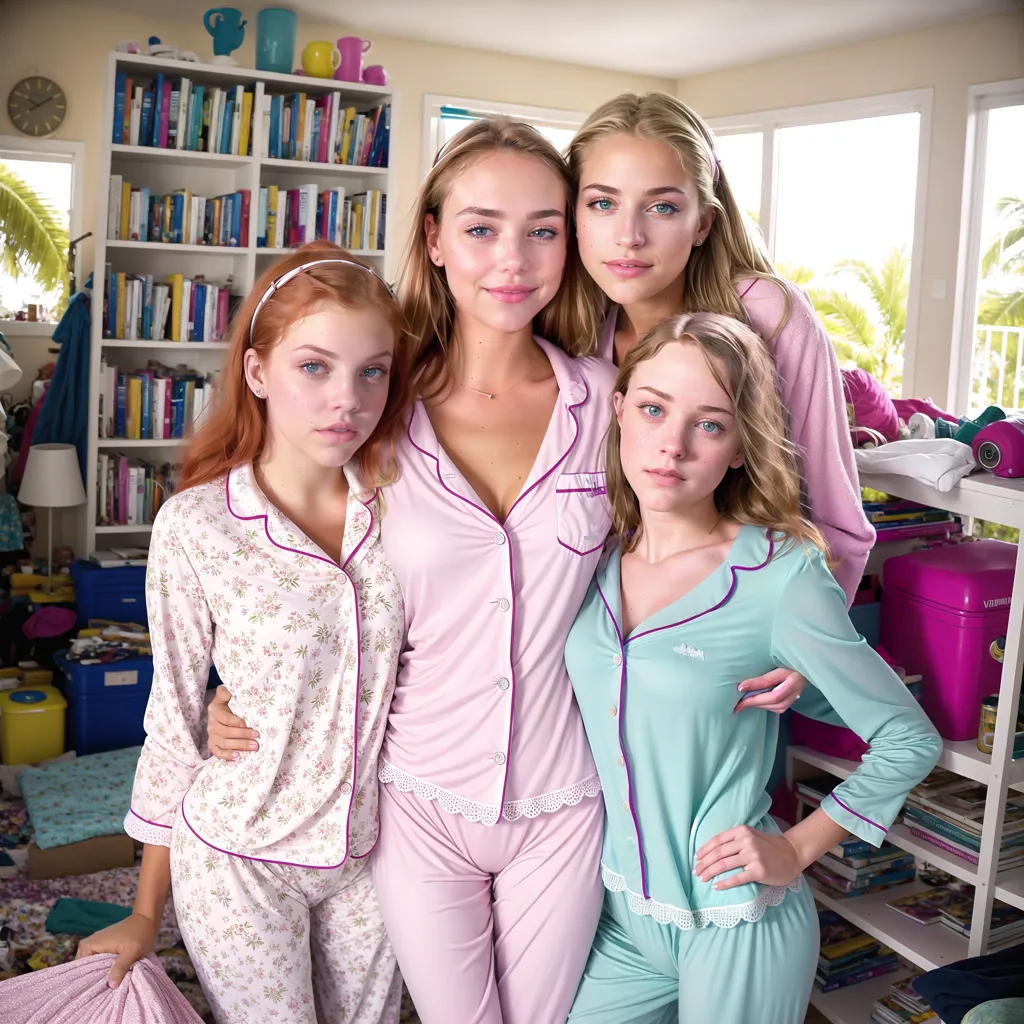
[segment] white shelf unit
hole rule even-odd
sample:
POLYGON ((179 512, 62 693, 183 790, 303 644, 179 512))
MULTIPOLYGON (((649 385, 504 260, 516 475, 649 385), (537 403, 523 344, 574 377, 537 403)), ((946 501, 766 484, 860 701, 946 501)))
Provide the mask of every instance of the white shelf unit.
MULTIPOLYGON (((1007 790, 1024 791, 1024 758, 1012 758, 1015 714, 999 714, 992 755, 979 751, 974 741, 945 742, 939 765, 988 786, 978 867, 914 837, 904 825, 895 824, 887 837, 895 845, 976 886, 970 940, 940 925, 924 926, 888 908, 886 902, 927 888, 917 881, 884 892, 848 899, 832 899, 811 883, 817 899, 925 971, 987 951, 992 900, 996 898, 1024 910, 1024 868, 997 872, 998 838, 1001 834, 1007 790)), ((965 517, 978 518, 1024 530, 1024 481, 1002 479, 986 474, 964 478, 954 490, 944 493, 913 479, 879 474, 861 474, 861 486, 950 511, 965 517)), ((999 696, 999 708, 1016 709, 1020 698, 1024 645, 1024 545, 1018 546, 999 696)), ((824 995, 815 990, 811 1003, 834 1024, 868 1024, 873 1003, 899 975, 891 975, 824 995)), ((844 779, 856 768, 858 763, 825 755, 805 747, 791 746, 787 752, 787 774, 790 782, 825 772, 844 779)))
POLYGON ((371 261, 384 274, 393 273, 394 233, 395 132, 391 134, 387 168, 379 168, 265 158, 261 153, 262 110, 273 94, 303 93, 315 98, 334 92, 361 113, 387 102, 395 124, 395 96, 390 88, 258 71, 253 69, 168 60, 114 52, 109 56, 102 121, 103 127, 94 234, 94 278, 90 370, 89 438, 86 477, 87 504, 76 533, 76 548, 83 556, 110 543, 147 544, 151 525, 97 526, 97 466, 99 452, 123 452, 160 462, 171 461, 180 440, 130 440, 99 437, 99 377, 101 356, 121 369, 132 370, 155 358, 170 364, 184 363, 207 374, 221 366, 228 343, 112 340, 103 338, 102 298, 108 263, 112 271, 153 275, 159 280, 172 273, 205 274, 208 281, 223 284, 230 275, 233 293, 244 296, 270 262, 289 250, 256 247, 256 234, 259 188, 270 185, 291 187, 314 182, 321 188, 344 187, 349 194, 372 188, 383 191, 392 204, 383 250, 356 250, 356 254, 371 261), (254 85, 253 119, 250 133, 252 155, 229 155, 117 144, 111 142, 116 72, 123 71, 136 82, 149 81, 162 74, 176 80, 185 77, 206 86, 254 85), (196 194, 212 196, 242 189, 251 190, 249 246, 229 247, 112 240, 106 238, 110 174, 120 174, 133 185, 164 193, 186 187, 196 194))

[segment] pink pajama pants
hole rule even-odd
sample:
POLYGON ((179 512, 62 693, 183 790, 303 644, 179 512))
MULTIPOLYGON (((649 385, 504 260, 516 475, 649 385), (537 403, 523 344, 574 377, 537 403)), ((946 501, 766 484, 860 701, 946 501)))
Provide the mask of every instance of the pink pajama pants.
POLYGON ((599 871, 604 815, 601 797, 584 799, 576 806, 511 822, 503 819, 493 826, 474 823, 391 785, 380 786, 381 837, 371 859, 381 912, 422 1024, 564 1024, 589 955, 604 897, 599 871))
POLYGON ((399 1013, 403 984, 382 923, 366 859, 352 859, 340 868, 323 870, 266 863, 221 853, 201 841, 179 816, 173 830, 171 848, 172 891, 180 931, 218 1024, 251 1024, 277 1021, 290 1024, 396 1024, 399 1013))

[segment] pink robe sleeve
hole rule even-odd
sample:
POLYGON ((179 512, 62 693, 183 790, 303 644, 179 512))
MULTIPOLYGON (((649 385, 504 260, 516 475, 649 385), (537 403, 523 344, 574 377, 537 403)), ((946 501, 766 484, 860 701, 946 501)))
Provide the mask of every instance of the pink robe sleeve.
POLYGON ((759 280, 740 288, 742 300, 754 327, 763 337, 772 339, 776 364, 781 381, 783 401, 788 413, 791 439, 799 450, 810 520, 821 529, 830 548, 834 576, 846 595, 848 607, 852 601, 876 536, 863 511, 838 362, 829 339, 808 298, 799 288, 790 284, 791 308, 788 320, 772 337, 784 313, 784 299, 775 283, 759 280))
POLYGON ((201 724, 210 665, 213 629, 207 597, 177 530, 174 499, 159 512, 153 527, 146 581, 147 605, 154 664, 153 684, 145 716, 146 737, 137 768, 130 811, 124 824, 127 833, 143 843, 169 846, 176 811, 204 762, 201 724))

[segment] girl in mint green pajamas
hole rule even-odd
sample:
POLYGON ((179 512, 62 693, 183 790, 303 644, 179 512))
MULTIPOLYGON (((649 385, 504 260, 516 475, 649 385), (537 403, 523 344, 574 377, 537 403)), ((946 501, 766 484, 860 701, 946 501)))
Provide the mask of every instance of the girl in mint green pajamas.
POLYGON ((801 870, 849 832, 879 846, 910 789, 936 764, 942 742, 903 684, 851 626, 843 592, 829 572, 817 532, 799 518, 799 484, 785 441, 770 360, 757 337, 735 321, 707 313, 668 320, 626 357, 620 373, 607 455, 608 488, 620 541, 607 552, 567 641, 566 662, 598 768, 607 809, 602 868, 606 897, 598 933, 569 1020, 602 1024, 679 1021, 688 1024, 797 1024, 804 1020, 820 944, 816 912, 801 870), (766 785, 775 758, 779 718, 763 711, 735 714, 736 683, 779 666, 792 667, 814 682, 796 706, 803 715, 832 718, 829 706, 871 746, 857 770, 813 814, 783 836, 770 815, 766 785))

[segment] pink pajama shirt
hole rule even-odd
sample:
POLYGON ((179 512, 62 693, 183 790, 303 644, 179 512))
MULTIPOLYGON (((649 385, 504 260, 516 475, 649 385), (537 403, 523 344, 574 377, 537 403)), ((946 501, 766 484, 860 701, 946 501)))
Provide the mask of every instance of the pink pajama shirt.
POLYGON ((399 453, 401 477, 387 492, 381 538, 404 593, 407 633, 380 763, 382 836, 372 862, 382 913, 423 1024, 554 1024, 565 1020, 590 949, 602 901, 599 865, 603 815, 598 778, 564 663, 564 642, 587 590, 611 524, 602 459, 614 373, 608 362, 594 358, 575 360, 538 338, 553 368, 560 393, 534 466, 504 523, 494 517, 437 441, 423 403, 415 404, 399 453))
POLYGON ((402 985, 378 909, 366 859, 378 837, 377 762, 401 647, 404 613, 401 590, 380 546, 378 500, 360 493, 358 481, 347 473, 351 488, 340 562, 324 552, 263 497, 248 464, 211 483, 178 492, 162 507, 154 525, 147 576, 147 599, 154 656, 154 681, 145 721, 147 737, 140 757, 126 832, 146 844, 171 846, 172 890, 182 934, 219 1024, 265 1021, 371 1024, 397 1020, 402 985), (202 736, 202 715, 211 661, 233 696, 233 709, 260 732, 260 749, 228 762, 207 758, 202 736))

